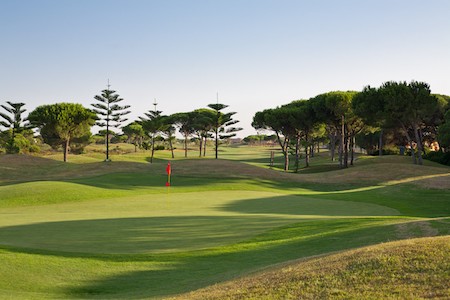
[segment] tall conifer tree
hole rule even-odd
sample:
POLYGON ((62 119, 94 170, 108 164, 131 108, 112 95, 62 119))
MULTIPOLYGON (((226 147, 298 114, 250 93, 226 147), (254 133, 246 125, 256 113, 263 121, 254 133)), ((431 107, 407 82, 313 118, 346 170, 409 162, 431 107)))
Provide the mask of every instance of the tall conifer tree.
POLYGON ((27 110, 22 108, 26 104, 22 103, 14 103, 7 101, 6 103, 10 106, 0 105, 7 113, 0 112, 0 125, 1 125, 11 130, 10 138, 7 144, 7 152, 10 153, 18 152, 19 149, 15 146, 14 142, 16 134, 21 132, 25 128, 22 124, 23 120, 21 115, 27 110))
POLYGON ((101 127, 106 127, 106 157, 105 161, 110 161, 109 156, 109 133, 110 135, 109 127, 120 128, 122 123, 128 120, 123 117, 131 112, 126 110, 131 106, 129 105, 120 106, 118 103, 124 100, 113 90, 110 90, 110 86, 108 82, 108 89, 102 91, 102 95, 97 95, 93 98, 99 102, 91 104, 94 108, 94 112, 98 114, 98 120, 95 124, 101 127))
POLYGON ((218 153, 219 139, 227 139, 236 136, 236 132, 242 130, 242 128, 236 127, 229 127, 239 122, 238 120, 233 120, 232 116, 237 113, 234 112, 224 113, 221 111, 229 106, 228 105, 217 103, 215 104, 209 104, 208 107, 215 111, 216 115, 211 125, 215 136, 215 158, 218 159, 218 153))

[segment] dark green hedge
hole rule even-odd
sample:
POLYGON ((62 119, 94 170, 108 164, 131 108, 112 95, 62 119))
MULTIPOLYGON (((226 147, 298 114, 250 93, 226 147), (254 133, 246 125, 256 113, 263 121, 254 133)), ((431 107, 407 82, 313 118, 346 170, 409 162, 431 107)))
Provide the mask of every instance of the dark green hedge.
POLYGON ((445 153, 441 151, 435 152, 434 151, 430 151, 423 157, 431 161, 437 162, 441 164, 448 165, 450 166, 450 152, 447 152, 445 153))

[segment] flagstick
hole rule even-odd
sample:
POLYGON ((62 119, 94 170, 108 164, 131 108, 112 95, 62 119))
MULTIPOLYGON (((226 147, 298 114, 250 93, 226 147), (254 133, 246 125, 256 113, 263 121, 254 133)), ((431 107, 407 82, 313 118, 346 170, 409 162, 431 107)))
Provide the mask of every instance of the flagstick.
POLYGON ((171 177, 171 167, 170 160, 167 165, 166 170, 168 176, 166 184, 167 190, 167 200, 168 198, 167 204, 169 208, 170 204, 170 195, 171 177))
POLYGON ((170 206, 170 178, 169 181, 169 185, 167 187, 167 201, 168 199, 167 203, 168 207, 170 206))
POLYGON ((170 209, 170 196, 171 178, 171 170, 170 161, 166 169, 168 177, 166 185, 167 187, 166 199, 167 199, 166 203, 167 205, 167 209, 170 209))

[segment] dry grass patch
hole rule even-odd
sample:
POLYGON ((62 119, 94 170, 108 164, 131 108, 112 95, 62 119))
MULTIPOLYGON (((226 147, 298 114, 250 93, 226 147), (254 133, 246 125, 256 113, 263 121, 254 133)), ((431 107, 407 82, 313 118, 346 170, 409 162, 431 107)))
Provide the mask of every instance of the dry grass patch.
POLYGON ((417 183, 420 187, 432 189, 450 189, 450 173, 446 174, 442 174, 441 176, 436 176, 432 178, 427 178, 423 180, 418 181, 417 183))
POLYGON ((395 226, 396 230, 397 237, 400 239, 412 238, 416 237, 420 237, 424 236, 429 237, 437 236, 439 234, 439 230, 431 226, 430 222, 424 221, 415 221, 411 222, 407 222, 401 223, 395 226))

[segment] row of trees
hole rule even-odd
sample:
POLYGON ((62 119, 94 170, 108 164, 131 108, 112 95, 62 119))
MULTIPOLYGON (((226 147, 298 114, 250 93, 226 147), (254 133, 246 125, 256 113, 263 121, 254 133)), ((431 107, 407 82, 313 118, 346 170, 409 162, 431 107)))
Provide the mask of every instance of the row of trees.
POLYGON ((28 127, 23 125, 24 120, 22 118, 23 113, 27 111, 24 109, 25 103, 13 103, 7 100, 6 105, 0 105, 4 112, 0 111, 0 125, 6 127, 7 129, 0 132, 0 146, 6 149, 7 153, 15 153, 19 152, 21 148, 26 148, 30 150, 32 144, 33 138, 33 133, 28 127))
MULTIPOLYGON (((73 142, 77 143, 89 141, 91 134, 91 126, 96 125, 106 128, 105 132, 106 150, 106 161, 109 161, 109 143, 112 128, 121 128, 127 120, 125 116, 130 113, 128 105, 119 105, 123 100, 116 92, 108 88, 94 98, 97 102, 92 104, 93 109, 86 108, 79 104, 69 103, 61 103, 39 106, 23 120, 22 115, 26 111, 23 107, 25 103, 17 103, 7 102, 8 106, 1 105, 5 112, 0 113, 1 120, 0 125, 7 127, 2 133, 5 148, 7 153, 16 153, 20 151, 22 134, 26 132, 29 138, 34 139, 32 128, 36 128, 39 132, 41 139, 54 148, 62 146, 64 153, 64 161, 66 161, 73 142)), ((223 113, 228 106, 220 103, 208 105, 208 108, 200 109, 184 113, 176 113, 172 115, 162 115, 162 111, 150 110, 138 119, 123 127, 123 132, 128 136, 128 140, 137 147, 143 147, 144 140, 149 136, 151 151, 151 162, 153 161, 155 146, 155 139, 159 136, 163 136, 169 143, 173 158, 174 156, 172 143, 177 127, 184 138, 185 157, 187 157, 188 149, 187 140, 193 136, 197 136, 200 141, 200 156, 206 154, 206 140, 213 137, 215 144, 215 157, 218 158, 219 141, 233 137, 241 128, 232 126, 240 121, 233 120, 234 112, 223 113)))
MULTIPOLYGON (((391 135, 396 145, 408 145, 414 163, 421 164, 425 146, 438 139, 442 147, 450 147, 450 126, 449 97, 444 95, 433 95, 428 84, 414 81, 409 83, 403 82, 387 82, 377 88, 367 86, 360 92, 331 92, 318 95, 308 100, 297 100, 283 106, 258 112, 254 116, 252 126, 259 130, 264 129, 273 131, 285 157, 285 170, 289 165, 289 154, 293 153, 295 157, 295 170, 299 169, 300 150, 304 148, 305 158, 305 165, 309 167, 309 159, 319 143, 329 142, 331 152, 331 159, 335 160, 337 148, 339 162, 342 168, 353 163, 356 141, 366 148, 373 147, 367 142, 377 135, 379 153, 382 154, 384 137, 391 135)), ((22 119, 25 104, 8 102, 0 107, 5 111, 0 113, 0 124, 7 129, 1 132, 0 140, 7 152, 14 153, 25 147, 32 149, 33 140, 40 139, 55 148, 63 146, 65 162, 70 149, 88 142, 91 136, 91 127, 95 124, 105 128, 106 160, 109 160, 110 128, 120 128, 126 121, 129 105, 119 105, 123 100, 117 93, 109 88, 93 98, 98 102, 92 104, 93 109, 87 109, 79 104, 63 103, 39 106, 26 119, 22 119), (31 128, 37 128, 41 136, 35 137, 31 128)), ((184 137, 185 157, 188 151, 187 142, 191 136, 199 140, 199 156, 206 154, 206 141, 213 138, 215 142, 215 157, 218 157, 219 140, 235 136, 235 132, 241 129, 233 126, 239 121, 233 119, 234 112, 224 113, 227 105, 216 103, 205 108, 166 116, 156 109, 150 110, 141 117, 122 128, 129 141, 137 147, 145 147, 144 140, 149 139, 152 162, 155 149, 155 139, 163 137, 168 143, 173 155, 172 141, 177 128, 184 137)))
POLYGON ((326 138, 330 144, 331 154, 331 159, 335 161, 335 150, 337 146, 340 166, 344 168, 353 163, 355 142, 358 135, 368 135, 378 132, 379 140, 378 148, 381 156, 383 148, 383 132, 392 131, 399 137, 404 136, 395 141, 399 145, 408 144, 414 163, 421 164, 424 151, 424 143, 429 143, 438 139, 442 146, 446 147, 450 146, 450 118, 449 107, 450 97, 442 95, 432 95, 428 83, 413 81, 409 83, 403 82, 387 82, 378 88, 367 86, 360 92, 349 91, 345 92, 340 91, 321 94, 307 100, 298 100, 279 107, 258 112, 254 116, 252 126, 258 130, 264 129, 273 131, 277 135, 277 139, 285 158, 285 171, 289 166, 289 153, 293 152, 295 156, 295 168, 297 172, 299 165, 299 152, 302 145, 305 152, 305 165, 309 167, 309 158, 315 144, 326 138))

